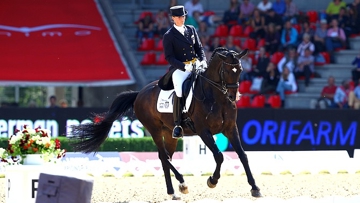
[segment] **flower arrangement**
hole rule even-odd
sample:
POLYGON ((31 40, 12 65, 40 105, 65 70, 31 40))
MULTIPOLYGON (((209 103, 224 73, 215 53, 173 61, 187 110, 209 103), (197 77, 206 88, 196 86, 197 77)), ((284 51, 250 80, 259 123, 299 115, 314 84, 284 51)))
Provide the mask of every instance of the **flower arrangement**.
POLYGON ((59 159, 65 156, 66 150, 61 148, 60 140, 56 139, 52 141, 49 131, 39 127, 34 129, 29 128, 27 125, 24 125, 22 131, 16 129, 15 134, 10 137, 8 141, 8 149, 0 148, 0 157, 2 162, 6 162, 10 164, 23 163, 24 158, 29 154, 41 154, 42 159, 46 162, 50 162, 55 159, 59 159))

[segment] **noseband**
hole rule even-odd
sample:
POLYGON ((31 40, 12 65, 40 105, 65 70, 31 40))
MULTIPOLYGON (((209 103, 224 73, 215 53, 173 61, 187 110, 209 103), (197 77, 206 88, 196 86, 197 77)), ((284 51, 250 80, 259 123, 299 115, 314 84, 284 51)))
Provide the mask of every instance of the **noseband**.
MULTIPOLYGON (((226 83, 224 80, 224 67, 223 69, 224 64, 226 65, 236 67, 234 66, 239 66, 240 62, 236 63, 233 64, 222 61, 221 67, 219 71, 220 78, 221 80, 221 84, 219 84, 219 83, 207 78, 201 74, 198 73, 198 77, 199 76, 205 80, 217 89, 221 91, 224 95, 228 93, 228 89, 233 88, 238 88, 239 86, 239 82, 235 83, 226 83)), ((236 98, 232 99, 229 98, 229 96, 225 97, 231 102, 235 101, 236 98)))

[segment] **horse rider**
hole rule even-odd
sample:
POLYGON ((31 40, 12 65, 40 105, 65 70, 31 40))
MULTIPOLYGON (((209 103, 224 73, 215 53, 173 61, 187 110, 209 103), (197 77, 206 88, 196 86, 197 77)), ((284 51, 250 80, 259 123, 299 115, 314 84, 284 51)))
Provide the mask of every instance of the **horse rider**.
POLYGON ((182 90, 182 85, 185 79, 189 76, 196 61, 199 60, 198 64, 202 65, 202 68, 207 69, 207 64, 204 50, 195 28, 189 25, 184 25, 187 12, 184 8, 184 6, 178 5, 170 8, 170 14, 174 24, 163 36, 163 44, 165 57, 168 63, 171 65, 168 72, 159 80, 158 84, 161 89, 166 90, 174 89, 175 91, 173 106, 173 114, 175 127, 172 134, 173 138, 177 139, 182 137, 183 131, 181 124, 181 120, 183 104, 181 104, 182 90))

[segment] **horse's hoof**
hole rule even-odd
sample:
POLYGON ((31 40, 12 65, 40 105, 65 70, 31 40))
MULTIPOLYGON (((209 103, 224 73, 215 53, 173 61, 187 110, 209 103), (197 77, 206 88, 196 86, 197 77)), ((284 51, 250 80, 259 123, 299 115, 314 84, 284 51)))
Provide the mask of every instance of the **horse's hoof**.
POLYGON ((251 195, 254 197, 258 197, 256 198, 261 197, 262 197, 262 196, 259 189, 255 190, 252 189, 251 191, 251 195))
POLYGON ((171 196, 170 194, 171 200, 181 200, 181 197, 177 196, 176 194, 172 194, 171 196))
POLYGON ((189 193, 188 188, 188 187, 185 183, 181 183, 180 185, 179 183, 179 191, 184 194, 188 194, 189 193))
POLYGON ((216 184, 211 183, 211 181, 212 177, 210 176, 207 181, 207 184, 209 188, 215 188, 216 186, 216 184))

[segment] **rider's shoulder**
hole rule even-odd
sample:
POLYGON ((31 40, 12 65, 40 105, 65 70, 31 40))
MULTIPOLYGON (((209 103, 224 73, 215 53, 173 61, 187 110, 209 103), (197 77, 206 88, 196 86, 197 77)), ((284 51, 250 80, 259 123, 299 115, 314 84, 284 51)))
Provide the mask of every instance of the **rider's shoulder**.
POLYGON ((185 25, 186 28, 190 29, 195 30, 195 27, 192 25, 185 25))

